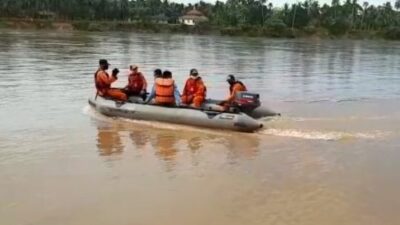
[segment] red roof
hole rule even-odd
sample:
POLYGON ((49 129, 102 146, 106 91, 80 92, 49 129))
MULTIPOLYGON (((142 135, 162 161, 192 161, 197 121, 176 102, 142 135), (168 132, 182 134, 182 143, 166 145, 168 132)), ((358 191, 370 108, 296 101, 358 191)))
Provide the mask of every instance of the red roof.
POLYGON ((195 9, 193 9, 189 11, 184 15, 187 16, 196 16, 200 17, 205 15, 201 12, 195 9))

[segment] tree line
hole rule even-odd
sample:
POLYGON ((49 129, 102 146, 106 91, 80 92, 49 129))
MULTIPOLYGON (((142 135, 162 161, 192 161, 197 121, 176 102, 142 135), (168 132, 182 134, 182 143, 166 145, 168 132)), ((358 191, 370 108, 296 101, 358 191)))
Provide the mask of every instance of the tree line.
POLYGON ((393 6, 391 2, 376 6, 365 2, 361 3, 357 0, 346 0, 342 2, 338 0, 332 0, 331 4, 321 4, 316 0, 305 0, 291 5, 287 4, 279 8, 274 6, 266 0, 229 0, 225 2, 217 1, 213 4, 201 1, 196 4, 182 4, 171 2, 167 0, 0 0, 0 17, 32 18, 49 18, 61 20, 98 20, 141 21, 178 23, 178 18, 188 11, 194 8, 204 13, 209 19, 209 25, 221 27, 244 27, 248 26, 265 27, 277 30, 284 29, 293 29, 312 30, 316 28, 325 28, 335 35, 352 30, 360 30, 373 31, 400 27, 400 0, 396 0, 393 6))

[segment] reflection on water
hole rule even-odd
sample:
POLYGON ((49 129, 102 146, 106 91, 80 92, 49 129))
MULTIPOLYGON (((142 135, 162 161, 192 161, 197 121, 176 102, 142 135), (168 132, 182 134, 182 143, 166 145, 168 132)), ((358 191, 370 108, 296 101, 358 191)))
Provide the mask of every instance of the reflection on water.
POLYGON ((192 153, 196 153, 202 146, 201 139, 200 137, 195 137, 191 138, 188 142, 188 146, 192 153))
POLYGON ((178 138, 174 135, 162 134, 157 134, 156 133, 155 138, 153 145, 154 148, 157 149, 157 155, 162 159, 165 161, 174 161, 178 150, 176 146, 178 138))
MULTIPOLYGON (((259 150, 259 137, 249 134, 238 134, 234 132, 227 134, 223 132, 213 132, 209 134, 203 131, 196 131, 191 128, 182 126, 182 130, 156 129, 143 124, 132 122, 125 120, 105 120, 109 122, 97 121, 97 146, 101 156, 108 156, 121 154, 125 151, 134 151, 139 155, 143 153, 147 150, 152 152, 155 156, 168 165, 168 170, 172 170, 174 166, 179 160, 179 153, 183 151, 188 154, 194 159, 200 150, 208 150, 211 146, 218 147, 219 151, 225 154, 226 161, 234 162, 238 159, 252 159, 257 156, 259 150), (186 129, 192 130, 189 133, 186 129), (152 148, 147 148, 148 144, 152 148)), ((96 114, 97 117, 105 118, 103 116, 96 114)))
POLYGON ((118 154, 122 153, 123 149, 123 144, 122 146, 120 135, 119 137, 118 131, 102 130, 98 130, 98 136, 97 140, 98 142, 97 146, 101 155, 106 156, 108 156, 114 154, 118 154))
POLYGON ((145 147, 145 145, 149 142, 149 138, 151 134, 145 129, 143 129, 137 132, 134 131, 130 132, 130 139, 132 140, 132 144, 137 147, 138 150, 140 150, 145 147))

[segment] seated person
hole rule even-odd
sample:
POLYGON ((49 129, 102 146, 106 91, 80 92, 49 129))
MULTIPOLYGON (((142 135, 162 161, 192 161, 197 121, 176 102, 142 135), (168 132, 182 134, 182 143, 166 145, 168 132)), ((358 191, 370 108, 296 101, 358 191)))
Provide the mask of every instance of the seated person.
POLYGON ((185 85, 181 99, 182 103, 188 105, 194 104, 193 105, 194 107, 199 108, 200 108, 204 101, 206 97, 206 87, 203 82, 196 69, 192 69, 190 72, 190 76, 187 80, 185 85))
POLYGON ((164 71, 161 77, 155 79, 155 82, 151 92, 145 102, 146 104, 150 102, 154 97, 155 99, 155 104, 157 105, 168 106, 179 106, 180 104, 180 94, 174 80, 172 78, 172 73, 169 71, 164 71))
POLYGON ((229 88, 230 92, 229 97, 220 103, 220 105, 224 107, 224 110, 227 110, 233 103, 236 97, 236 94, 239 92, 247 91, 247 89, 245 85, 240 81, 235 78, 234 75, 228 75, 227 82, 228 82, 230 86, 229 88))
POLYGON ((146 99, 147 90, 147 84, 146 80, 144 76, 141 72, 138 71, 138 66, 134 65, 130 67, 130 71, 131 71, 128 77, 128 84, 125 88, 125 93, 129 96, 142 96, 143 100, 146 99))
POLYGON ((110 64, 109 64, 107 60, 103 59, 102 59, 100 60, 99 61, 99 68, 96 72, 94 76, 95 84, 95 86, 97 90, 97 95, 110 98, 114 100, 122 101, 126 101, 127 99, 127 95, 119 89, 115 88, 111 88, 111 84, 117 80, 118 79, 117 74, 118 76, 119 71, 118 69, 114 69, 111 77, 107 72, 108 69, 110 64))

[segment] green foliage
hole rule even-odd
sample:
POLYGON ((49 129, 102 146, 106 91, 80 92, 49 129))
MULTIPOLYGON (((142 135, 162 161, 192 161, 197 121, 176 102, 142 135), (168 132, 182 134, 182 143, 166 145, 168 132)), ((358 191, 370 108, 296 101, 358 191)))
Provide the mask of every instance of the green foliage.
POLYGON ((338 19, 331 24, 326 27, 331 34, 336 36, 340 36, 346 34, 349 30, 351 26, 351 25, 348 20, 344 19, 338 19))
POLYGON ((112 27, 110 26, 108 26, 108 24, 104 22, 93 22, 89 24, 88 31, 103 31, 112 30, 112 27))
POLYGON ((222 35, 235 36, 240 34, 240 29, 235 27, 225 27, 227 28, 222 28, 220 31, 220 32, 222 35))
POLYGON ((208 22, 201 22, 197 24, 194 27, 194 32, 198 34, 205 34, 209 33, 213 31, 213 29, 212 25, 208 22))
POLYGON ((310 25, 306 27, 302 30, 307 34, 310 35, 316 34, 314 33, 317 33, 317 28, 314 26, 310 25))
POLYGON ((267 21, 266 22, 266 26, 270 29, 277 32, 283 32, 287 27, 287 25, 282 21, 284 20, 278 19, 271 19, 267 21))
POLYGON ((0 19, 0 28, 7 28, 7 26, 6 22, 0 19))
POLYGON ((170 26, 170 27, 169 31, 173 33, 189 33, 189 28, 190 30, 189 26, 182 24, 178 24, 174 25, 170 26))
POLYGON ((374 33, 379 33, 388 38, 397 38, 398 30, 400 26, 400 0, 395 0, 393 7, 390 2, 375 6, 365 2, 361 5, 355 0, 333 0, 331 5, 325 4, 320 6, 317 0, 304 0, 291 5, 285 4, 283 8, 273 8, 273 5, 265 0, 226 0, 226 2, 218 1, 213 4, 200 1, 194 5, 190 4, 186 5, 162 0, 0 0, 0 8, 1 16, 27 20, 35 19, 41 21, 34 24, 37 28, 51 28, 51 21, 72 21, 73 29, 98 31, 107 30, 139 30, 155 32, 209 33, 218 30, 225 35, 242 35, 257 36, 288 37, 298 34, 314 35, 322 30, 328 30, 330 35, 339 36, 347 34, 374 33), (209 18, 209 22, 198 24, 193 27, 178 25, 180 17, 193 8, 197 9, 209 18), (160 25, 165 23, 177 24, 173 26, 160 25), (113 23, 105 22, 100 21, 113 21, 113 23))
POLYGON ((391 28, 387 28, 384 32, 384 37, 388 39, 395 40, 400 40, 400 27, 389 27, 391 28))

